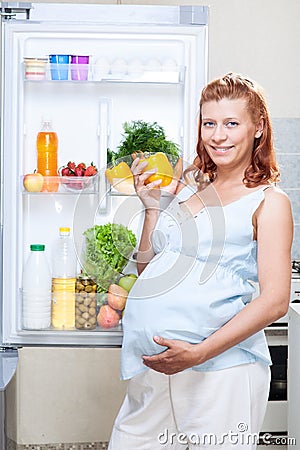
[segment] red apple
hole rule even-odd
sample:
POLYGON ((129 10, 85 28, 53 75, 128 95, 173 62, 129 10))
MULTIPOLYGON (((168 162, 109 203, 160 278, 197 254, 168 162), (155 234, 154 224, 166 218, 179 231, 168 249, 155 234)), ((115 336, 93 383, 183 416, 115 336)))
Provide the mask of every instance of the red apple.
POLYGON ((99 326, 106 329, 109 328, 115 327, 119 324, 120 317, 117 311, 112 308, 108 305, 102 305, 97 316, 97 321, 99 326))
POLYGON ((126 302, 128 296, 128 292, 122 287, 116 284, 112 284, 109 286, 107 298, 109 306, 114 309, 117 310, 122 310, 125 308, 126 302))
POLYGON ((29 192, 40 192, 42 189, 44 181, 44 176, 39 173, 30 173, 32 174, 27 174, 24 176, 23 183, 25 189, 29 192))

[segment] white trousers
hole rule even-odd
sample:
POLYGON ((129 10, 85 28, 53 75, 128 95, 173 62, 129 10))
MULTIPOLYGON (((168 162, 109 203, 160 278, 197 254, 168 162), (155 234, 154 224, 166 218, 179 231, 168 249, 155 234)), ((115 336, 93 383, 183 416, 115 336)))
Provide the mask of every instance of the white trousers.
POLYGON ((259 363, 252 363, 217 371, 205 372, 190 370, 169 376, 150 370, 136 376, 128 382, 127 393, 114 425, 108 450, 161 450, 212 449, 255 450, 258 442, 258 434, 262 425, 267 403, 270 383, 270 368, 259 363))

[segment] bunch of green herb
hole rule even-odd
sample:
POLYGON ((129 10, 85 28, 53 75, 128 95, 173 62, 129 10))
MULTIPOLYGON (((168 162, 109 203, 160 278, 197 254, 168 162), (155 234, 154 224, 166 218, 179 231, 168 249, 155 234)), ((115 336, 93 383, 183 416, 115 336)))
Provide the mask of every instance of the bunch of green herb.
POLYGON ((123 125, 124 132, 122 135, 122 140, 116 151, 107 150, 107 157, 108 163, 113 162, 118 159, 136 152, 152 152, 154 153, 159 151, 167 154, 174 158, 175 162, 180 155, 180 149, 178 145, 171 141, 167 140, 164 129, 156 122, 152 123, 148 123, 141 120, 136 121, 126 122, 123 125))
POLYGON ((96 225, 86 230, 83 234, 85 237, 85 254, 83 260, 83 270, 84 274, 94 279, 97 284, 97 288, 98 292, 107 292, 109 285, 117 281, 123 269, 127 263, 136 245, 136 237, 134 233, 126 227, 120 224, 109 223, 104 225, 96 225))

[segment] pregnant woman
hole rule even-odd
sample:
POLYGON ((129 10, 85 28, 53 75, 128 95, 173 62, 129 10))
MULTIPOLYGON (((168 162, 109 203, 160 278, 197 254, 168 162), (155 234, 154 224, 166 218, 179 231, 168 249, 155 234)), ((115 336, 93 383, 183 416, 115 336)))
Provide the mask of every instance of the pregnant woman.
POLYGON ((238 74, 230 73, 213 81, 204 88, 201 95, 197 153, 194 163, 185 173, 185 182, 179 183, 167 207, 162 208, 160 180, 147 184, 151 171, 143 172, 147 163, 135 160, 132 167, 136 192, 144 207, 144 222, 138 252, 138 265, 139 277, 129 295, 123 320, 124 334, 121 361, 121 379, 129 379, 126 397, 115 422, 108 450, 184 450, 188 448, 231 449, 255 449, 259 432, 262 425, 268 398, 271 362, 263 329, 286 313, 289 305, 291 272, 292 215, 289 198, 276 186, 279 176, 273 144, 271 123, 264 95, 257 83, 238 74), (259 292, 255 291, 253 282, 258 282, 259 292))

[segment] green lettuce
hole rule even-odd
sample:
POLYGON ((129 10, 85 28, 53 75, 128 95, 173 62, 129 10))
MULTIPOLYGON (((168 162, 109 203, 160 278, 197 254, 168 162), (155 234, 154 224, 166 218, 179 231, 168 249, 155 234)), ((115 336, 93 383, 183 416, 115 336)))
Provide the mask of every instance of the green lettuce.
POLYGON ((88 276, 94 279, 97 284, 97 288, 98 292, 107 292, 110 284, 116 283, 133 252, 137 241, 135 234, 130 229, 120 224, 108 223, 103 225, 96 225, 86 230, 83 234, 85 237, 85 253, 83 256, 83 273, 88 276))

